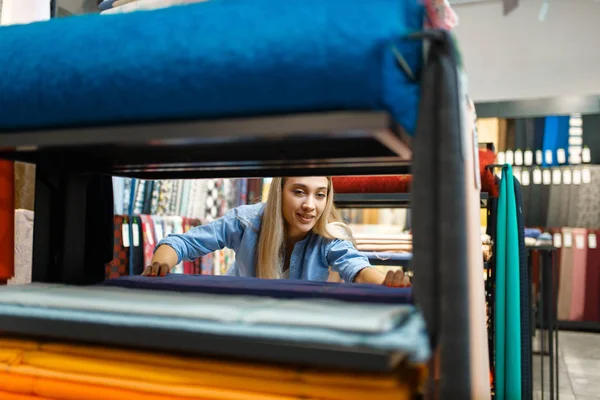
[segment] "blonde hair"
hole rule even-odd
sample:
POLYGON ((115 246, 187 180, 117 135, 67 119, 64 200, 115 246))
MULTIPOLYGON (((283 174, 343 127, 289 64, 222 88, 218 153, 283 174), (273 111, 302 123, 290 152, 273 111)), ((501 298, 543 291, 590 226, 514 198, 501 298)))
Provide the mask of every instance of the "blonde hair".
MULTIPOLYGON (((273 178, 270 187, 262 220, 257 251, 256 276, 260 278, 276 279, 281 278, 285 248, 285 223, 282 211, 283 188, 285 183, 285 178, 273 178)), ((331 177, 327 177, 328 183, 327 195, 325 208, 311 231, 327 239, 333 239, 350 240, 354 245, 354 240, 350 229, 344 222, 333 203, 334 193, 331 177)))

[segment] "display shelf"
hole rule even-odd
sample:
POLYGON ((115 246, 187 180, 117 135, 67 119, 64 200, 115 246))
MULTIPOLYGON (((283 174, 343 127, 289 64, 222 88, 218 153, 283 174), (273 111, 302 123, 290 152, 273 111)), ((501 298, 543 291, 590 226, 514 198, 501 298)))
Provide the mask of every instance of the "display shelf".
POLYGON ((386 112, 358 111, 354 112, 334 112, 204 121, 181 121, 164 123, 90 127, 24 132, 0 132, 1 158, 37 163, 44 159, 57 164, 68 158, 69 169, 86 172, 151 179, 215 178, 290 176, 299 175, 404 174, 409 171, 411 152, 386 112))
MULTIPOLYGON (((406 208, 410 207, 410 193, 336 193, 335 196, 334 201, 337 208, 406 208)), ((488 193, 481 193, 481 197, 480 204, 481 208, 487 208, 488 193)))

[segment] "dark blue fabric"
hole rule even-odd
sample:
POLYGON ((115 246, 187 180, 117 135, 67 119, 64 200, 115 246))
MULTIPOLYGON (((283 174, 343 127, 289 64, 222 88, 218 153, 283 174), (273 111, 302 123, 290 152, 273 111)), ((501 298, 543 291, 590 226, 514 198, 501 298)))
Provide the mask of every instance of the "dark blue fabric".
POLYGON ((165 120, 196 119, 340 110, 387 110, 411 135, 415 128, 420 89, 399 66, 393 47, 397 48, 416 77, 420 75, 423 57, 421 41, 400 39, 406 35, 422 29, 424 10, 419 0, 215 0, 151 11, 108 15, 86 15, 0 28, 0 130, 11 130, 165 120))
POLYGON ((380 285, 334 283, 297 280, 269 280, 245 277, 194 275, 170 274, 164 277, 127 276, 105 281, 102 285, 115 286, 136 289, 144 289, 221 294, 246 295, 266 296, 280 298, 324 298, 355 302, 363 302, 397 304, 403 304, 412 303, 412 290, 408 288, 392 288, 380 285))

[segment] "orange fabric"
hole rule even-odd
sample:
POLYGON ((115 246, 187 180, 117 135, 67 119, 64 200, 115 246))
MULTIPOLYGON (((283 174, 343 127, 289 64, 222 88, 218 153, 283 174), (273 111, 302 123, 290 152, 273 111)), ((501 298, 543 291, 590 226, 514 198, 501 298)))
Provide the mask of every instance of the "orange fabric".
POLYGON ((295 380, 276 380, 232 374, 215 373, 215 372, 159 366, 121 361, 103 360, 70 355, 64 355, 53 353, 26 351, 23 355, 23 364, 40 368, 74 374, 123 380, 134 382, 150 382, 161 385, 180 385, 187 386, 191 385, 210 388, 224 388, 246 392, 267 393, 283 396, 349 400, 353 399, 360 400, 367 398, 374 400, 392 398, 402 393, 406 389, 402 387, 378 389, 370 387, 344 386, 320 384, 312 384, 295 380), (140 371, 143 371, 143 380, 140 379, 140 371))
POLYGON ((13 393, 2 391, 0 391, 0 399, 5 400, 50 400, 49 398, 43 397, 26 395, 13 393))
POLYGON ((6 281, 14 276, 14 206, 15 202, 14 185, 14 164, 12 161, 0 160, 0 281, 6 281))
POLYGON ((290 381, 291 380, 316 384, 341 385, 379 388, 392 388, 397 386, 397 379, 389 375, 364 373, 346 372, 301 370, 292 368, 277 367, 263 364, 238 362, 234 363, 204 359, 172 356, 164 354, 89 346, 49 343, 38 346, 42 351, 63 354, 67 354, 116 361, 124 361, 149 365, 154 365, 172 368, 180 368, 188 370, 200 370, 231 375, 238 375, 290 381))
POLYGON ((89 346, 54 343, 39 343, 14 339, 0 339, 0 370, 18 376, 27 376, 43 381, 47 380, 136 392, 141 395, 146 394, 162 395, 168 398, 197 398, 221 400, 252 400, 314 398, 337 400, 361 400, 367 397, 371 400, 409 397, 424 381, 423 371, 415 367, 407 367, 394 374, 366 374, 346 372, 302 370, 258 364, 226 362, 89 346))

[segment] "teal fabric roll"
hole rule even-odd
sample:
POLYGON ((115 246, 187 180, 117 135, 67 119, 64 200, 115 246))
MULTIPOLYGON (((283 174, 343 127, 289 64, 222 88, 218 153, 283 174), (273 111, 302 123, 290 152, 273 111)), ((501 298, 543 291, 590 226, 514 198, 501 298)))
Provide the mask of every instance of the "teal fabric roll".
POLYGON ((519 251, 517 213, 513 174, 511 165, 504 165, 502 172, 502 179, 500 183, 500 191, 498 203, 496 249, 496 293, 495 316, 496 344, 495 343, 496 400, 522 399, 521 381, 520 307, 519 251))

